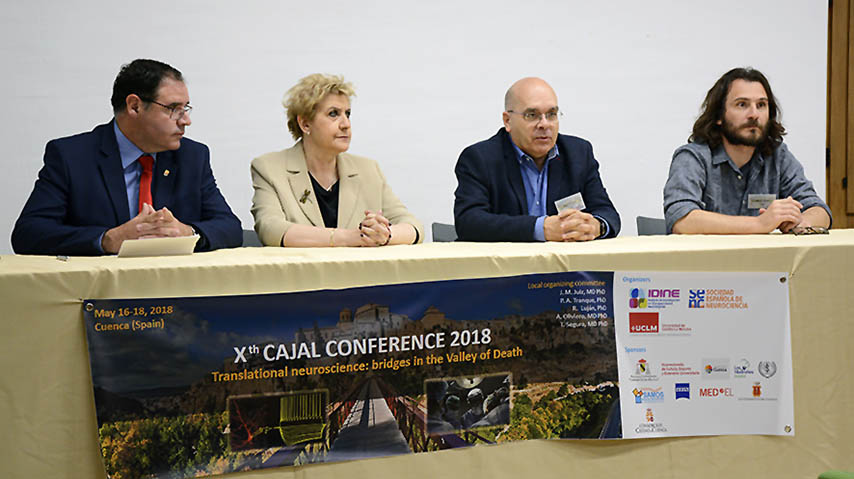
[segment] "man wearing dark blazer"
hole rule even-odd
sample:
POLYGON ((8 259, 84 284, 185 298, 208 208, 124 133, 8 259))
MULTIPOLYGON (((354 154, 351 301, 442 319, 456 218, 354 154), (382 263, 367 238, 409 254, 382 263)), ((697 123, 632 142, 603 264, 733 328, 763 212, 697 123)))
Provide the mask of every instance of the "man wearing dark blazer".
POLYGON ((590 143, 583 139, 558 133, 560 115, 554 90, 540 78, 525 78, 512 85, 505 96, 504 127, 492 137, 468 147, 461 153, 455 169, 458 185, 455 194, 455 226, 460 241, 585 241, 616 236, 620 229, 620 219, 602 183, 590 143), (568 208, 558 212, 554 202, 580 192, 584 205, 583 209, 568 208))
POLYGON ((201 235, 195 250, 201 251, 240 246, 242 242, 242 227, 218 189, 211 169, 209 151, 206 146, 183 137, 185 128, 191 124, 188 90, 179 71, 164 63, 153 60, 136 60, 123 66, 115 81, 111 101, 115 116, 113 121, 96 127, 93 131, 50 141, 46 147, 43 167, 12 233, 12 246, 18 254, 94 255, 116 253, 124 240, 148 237, 167 237, 201 235))

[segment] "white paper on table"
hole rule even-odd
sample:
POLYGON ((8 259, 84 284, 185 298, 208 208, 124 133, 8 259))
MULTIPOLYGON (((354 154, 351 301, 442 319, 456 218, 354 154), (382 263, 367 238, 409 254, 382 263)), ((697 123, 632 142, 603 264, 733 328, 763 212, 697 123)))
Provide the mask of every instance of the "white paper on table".
POLYGON ((131 240, 125 240, 122 244, 118 253, 118 257, 133 257, 164 256, 185 255, 192 254, 196 244, 200 237, 198 234, 190 236, 139 239, 131 240))

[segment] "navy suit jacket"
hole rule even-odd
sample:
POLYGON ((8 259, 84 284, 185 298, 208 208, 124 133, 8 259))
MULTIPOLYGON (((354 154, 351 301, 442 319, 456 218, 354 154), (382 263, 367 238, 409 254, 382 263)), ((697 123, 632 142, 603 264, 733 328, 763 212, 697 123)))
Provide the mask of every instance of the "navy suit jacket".
MULTIPOLYGON (((50 141, 46 146, 44 161, 33 190, 16 223, 12 235, 12 247, 17 254, 102 255, 96 245, 99 237, 109 229, 131 220, 118 144, 111 123, 95 127, 93 131, 50 141)), ((240 246, 242 242, 242 227, 218 189, 210 166, 209 151, 206 145, 184 138, 178 150, 158 152, 152 184, 153 208, 167 207, 179 221, 192 226, 202 237, 196 249, 201 251, 240 246)))
MULTIPOLYGON (((533 232, 537 217, 528 214, 527 200, 516 152, 505 129, 501 128, 496 135, 466 148, 461 154, 455 168, 458 184, 455 194, 454 214, 456 230, 460 241, 535 241, 533 232)), ((586 207, 585 212, 601 217, 608 223, 610 230, 607 237, 615 237, 620 229, 620 217, 610 200, 599 176, 598 163, 594 158, 591 144, 583 139, 566 135, 558 135, 557 143, 559 157, 552 160, 549 166, 547 201, 547 215, 557 215, 555 200, 580 192, 586 207)))

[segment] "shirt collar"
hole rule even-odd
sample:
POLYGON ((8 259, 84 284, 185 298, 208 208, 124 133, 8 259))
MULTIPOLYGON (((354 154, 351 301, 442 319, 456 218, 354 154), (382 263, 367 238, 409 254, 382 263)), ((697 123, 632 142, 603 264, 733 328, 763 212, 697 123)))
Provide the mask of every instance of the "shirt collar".
MULTIPOLYGON (((113 122, 113 128, 118 145, 123 169, 125 169, 137 160, 142 155, 146 154, 132 142, 122 133, 115 120, 113 122)), ((156 159, 156 153, 148 154, 156 159)))
MULTIPOLYGON (((533 158, 527 154, 522 151, 515 143, 511 137, 510 141, 515 151, 517 159, 520 165, 526 160, 534 162, 533 158)), ((558 156, 558 149, 556 143, 548 153, 546 157, 546 164, 556 157, 558 156)))
MULTIPOLYGON (((728 162, 733 169, 739 170, 726 152, 723 143, 713 150, 711 161, 713 165, 718 165, 722 163, 728 162)), ((750 161, 748 161, 745 165, 750 165, 754 163, 761 167, 764 163, 764 158, 757 146, 750 161)))

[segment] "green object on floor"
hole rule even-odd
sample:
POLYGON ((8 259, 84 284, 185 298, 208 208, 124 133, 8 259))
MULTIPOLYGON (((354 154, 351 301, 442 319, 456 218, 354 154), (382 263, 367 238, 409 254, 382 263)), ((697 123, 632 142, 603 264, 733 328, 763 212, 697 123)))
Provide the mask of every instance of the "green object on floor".
POLYGON ((854 479, 854 472, 850 472, 835 470, 831 470, 823 473, 818 476, 818 479, 854 479))

